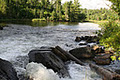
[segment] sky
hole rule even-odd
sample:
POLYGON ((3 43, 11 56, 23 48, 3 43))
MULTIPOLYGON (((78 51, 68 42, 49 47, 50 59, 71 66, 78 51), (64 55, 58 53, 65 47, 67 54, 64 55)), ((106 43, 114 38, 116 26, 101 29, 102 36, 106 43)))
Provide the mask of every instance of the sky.
MULTIPOLYGON (((94 9, 107 8, 108 9, 111 4, 112 3, 106 0, 79 0, 80 4, 81 4, 81 8, 94 9), (108 5, 109 5, 109 6, 108 7, 108 5)), ((63 3, 66 1, 75 1, 73 0, 62 0, 62 4, 63 3)))

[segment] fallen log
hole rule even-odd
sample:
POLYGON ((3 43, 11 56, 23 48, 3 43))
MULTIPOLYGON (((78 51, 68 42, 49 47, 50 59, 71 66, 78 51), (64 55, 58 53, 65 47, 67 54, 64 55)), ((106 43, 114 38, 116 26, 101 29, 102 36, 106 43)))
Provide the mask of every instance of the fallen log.
POLYGON ((61 57, 59 58, 65 62, 68 60, 67 56, 62 53, 57 49, 56 48, 52 48, 52 51, 56 56, 61 57))
POLYGON ((90 68, 93 70, 103 78, 103 80, 120 80, 120 75, 114 72, 108 70, 104 68, 94 64, 89 64, 90 68))
POLYGON ((72 60, 81 65, 85 65, 85 64, 75 57, 68 52, 62 49, 61 47, 57 46, 55 48, 60 51, 60 52, 71 60, 72 60))

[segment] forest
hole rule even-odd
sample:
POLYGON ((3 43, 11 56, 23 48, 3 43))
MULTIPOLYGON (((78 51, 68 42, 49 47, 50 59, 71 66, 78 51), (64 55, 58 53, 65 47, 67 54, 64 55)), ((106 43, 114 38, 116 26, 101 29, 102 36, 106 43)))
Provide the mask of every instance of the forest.
POLYGON ((102 8, 100 9, 94 9, 96 10, 90 9, 81 9, 81 12, 85 14, 86 16, 86 20, 89 20, 87 21, 91 20, 95 20, 99 21, 104 20, 118 20, 119 18, 118 14, 114 11, 115 10, 102 8))
POLYGON ((114 11, 111 9, 104 9, 106 8, 102 9, 103 8, 99 9, 94 9, 96 10, 88 9, 84 9, 80 8, 81 4, 80 6, 79 0, 74 0, 74 2, 70 1, 66 2, 63 4, 62 5, 61 0, 0 0, 0 19, 37 19, 42 20, 59 21, 68 21, 72 22, 81 21, 98 20, 118 20, 119 18, 118 14, 114 11))
POLYGON ((72 1, 66 2, 63 4, 62 5, 61 0, 50 0, 52 1, 46 0, 0 0, 0 18, 3 19, 29 19, 38 18, 42 20, 46 20, 59 21, 80 21, 85 19, 86 17, 81 11, 79 7, 80 7, 80 5, 78 1, 79 0, 74 0, 74 4, 72 1))

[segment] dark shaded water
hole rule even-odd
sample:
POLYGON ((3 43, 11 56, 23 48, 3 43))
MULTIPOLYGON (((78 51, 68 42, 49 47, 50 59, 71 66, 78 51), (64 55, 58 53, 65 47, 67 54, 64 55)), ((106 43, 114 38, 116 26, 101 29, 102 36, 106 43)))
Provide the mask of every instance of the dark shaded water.
POLYGON ((38 21, 24 20, 7 20, 9 21, 5 20, 7 21, 0 21, 0 23, 12 24, 16 24, 29 25, 35 27, 39 27, 37 26, 41 27, 50 26, 55 26, 60 24, 69 25, 76 25, 80 22, 60 22, 56 21, 58 22, 48 21, 38 21))

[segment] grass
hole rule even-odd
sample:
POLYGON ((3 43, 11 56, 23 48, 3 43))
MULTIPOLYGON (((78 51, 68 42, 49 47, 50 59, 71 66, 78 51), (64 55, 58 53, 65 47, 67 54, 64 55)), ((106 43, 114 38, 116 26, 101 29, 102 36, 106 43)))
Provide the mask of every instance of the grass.
POLYGON ((46 21, 46 19, 45 18, 39 19, 41 18, 35 18, 31 20, 34 21, 46 21))
POLYGON ((89 22, 97 23, 97 24, 101 25, 109 21, 106 20, 103 20, 99 21, 95 20, 89 20, 89 22))

